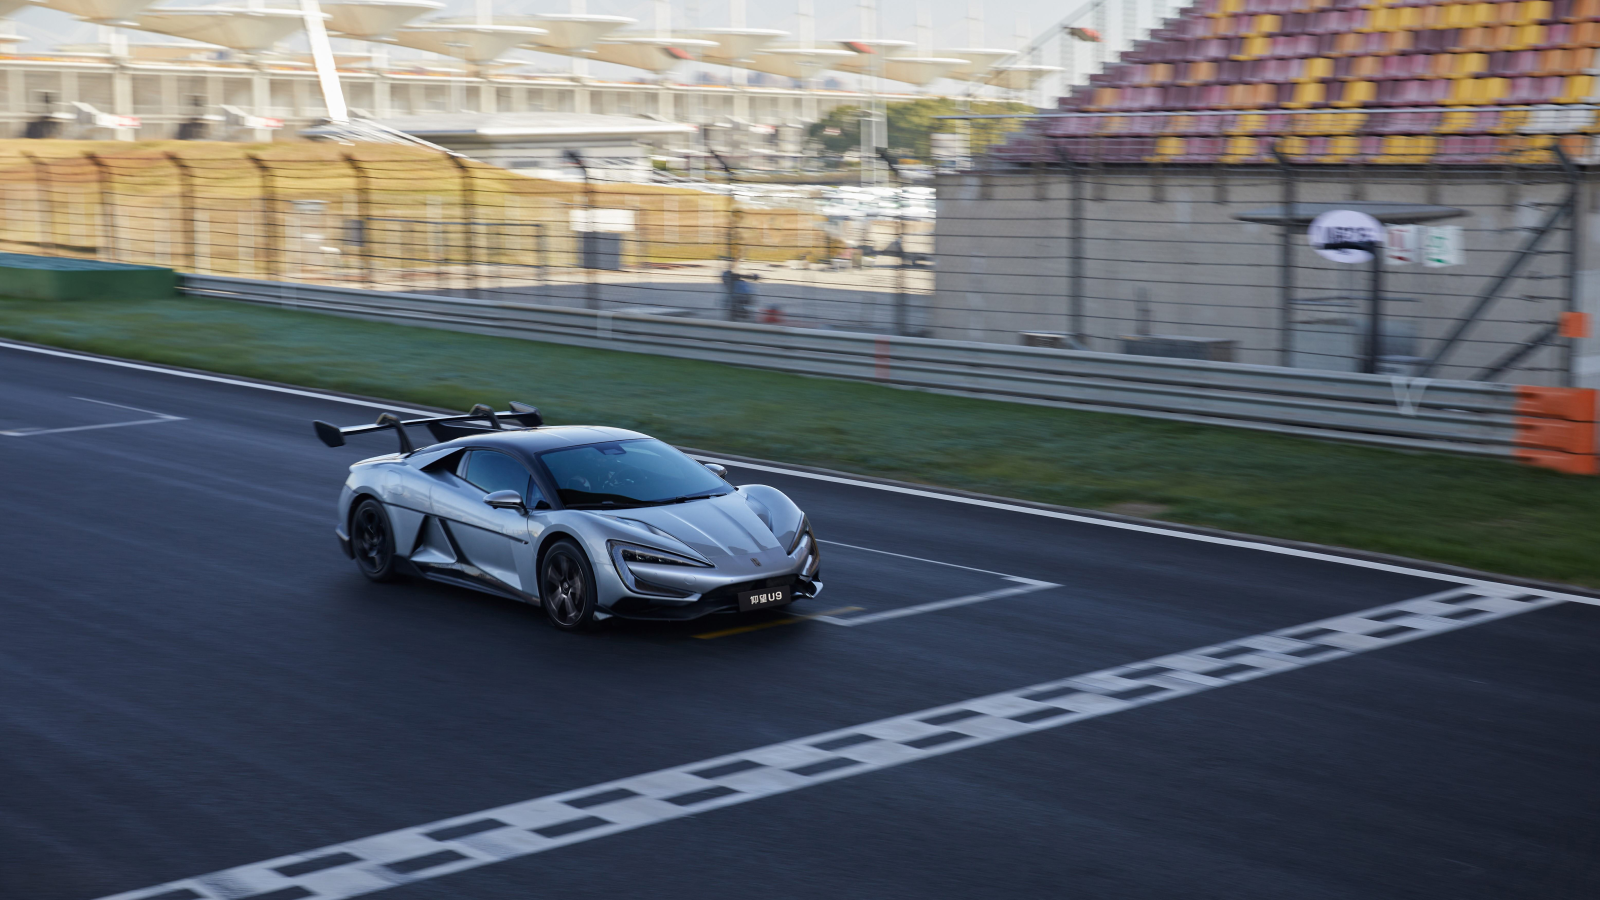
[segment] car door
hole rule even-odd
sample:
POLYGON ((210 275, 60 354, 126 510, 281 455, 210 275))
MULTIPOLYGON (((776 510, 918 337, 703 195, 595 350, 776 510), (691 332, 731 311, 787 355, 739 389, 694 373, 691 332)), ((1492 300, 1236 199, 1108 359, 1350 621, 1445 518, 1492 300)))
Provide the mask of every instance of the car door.
POLYGON ((492 508, 483 503, 483 498, 494 491, 515 490, 530 508, 537 506, 542 497, 527 468, 516 458, 496 450, 474 449, 466 451, 454 472, 443 475, 440 484, 435 490, 432 504, 437 515, 447 520, 451 534, 469 564, 489 578, 526 593, 535 593, 531 541, 542 528, 534 518, 513 510, 492 508))

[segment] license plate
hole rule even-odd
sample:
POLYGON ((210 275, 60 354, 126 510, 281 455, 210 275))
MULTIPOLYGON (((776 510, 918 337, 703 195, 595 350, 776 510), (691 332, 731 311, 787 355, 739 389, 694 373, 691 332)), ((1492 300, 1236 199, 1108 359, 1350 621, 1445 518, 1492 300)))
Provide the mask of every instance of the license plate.
POLYGON ((791 586, 780 586, 754 591, 743 592, 738 595, 739 608, 741 612, 781 606, 790 603, 793 598, 791 586))

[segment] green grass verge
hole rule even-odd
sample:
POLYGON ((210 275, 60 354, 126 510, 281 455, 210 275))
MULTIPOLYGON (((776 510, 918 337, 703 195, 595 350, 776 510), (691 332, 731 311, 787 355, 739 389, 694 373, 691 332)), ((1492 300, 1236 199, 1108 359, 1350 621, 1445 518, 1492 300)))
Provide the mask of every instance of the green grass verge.
POLYGON ((192 298, 153 301, 53 303, 0 299, 0 335, 100 353, 458 409, 521 398, 539 405, 552 423, 603 423, 638 429, 678 444, 1078 507, 1126 511, 1166 520, 1389 553, 1517 575, 1600 587, 1600 478, 1568 476, 1504 462, 1350 446, 1248 431, 953 397, 697 362, 367 322, 192 298))

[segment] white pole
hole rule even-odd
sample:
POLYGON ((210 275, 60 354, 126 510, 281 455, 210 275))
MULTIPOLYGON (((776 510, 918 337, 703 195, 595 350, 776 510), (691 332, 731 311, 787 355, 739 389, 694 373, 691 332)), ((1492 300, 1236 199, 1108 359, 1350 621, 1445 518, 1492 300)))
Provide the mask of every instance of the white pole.
POLYGON ((491 0, 477 0, 476 5, 476 24, 481 25, 491 25, 493 21, 492 3, 491 0))
POLYGON ((314 63, 329 119, 335 122, 348 122, 349 115, 328 36, 324 24, 323 14, 318 0, 301 0, 301 6, 314 63))
POLYGON ((654 25, 656 37, 663 38, 671 37, 671 9, 670 0, 655 0, 654 7, 654 25))
POLYGON ((744 0, 730 0, 730 27, 738 29, 743 29, 747 27, 746 21, 746 8, 744 0))
POLYGON ((813 49, 815 44, 814 15, 814 0, 799 0, 797 12, 800 44, 803 49, 813 49))

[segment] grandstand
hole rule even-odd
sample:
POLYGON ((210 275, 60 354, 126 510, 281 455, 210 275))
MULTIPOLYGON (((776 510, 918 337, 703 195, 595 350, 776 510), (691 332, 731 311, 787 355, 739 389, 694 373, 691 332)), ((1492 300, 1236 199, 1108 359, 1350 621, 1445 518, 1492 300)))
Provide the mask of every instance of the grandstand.
POLYGON ((1058 102, 1059 112, 1037 121, 996 153, 998 159, 1017 163, 1062 161, 1208 163, 1272 162, 1274 148, 1296 162, 1402 164, 1553 163, 1555 145, 1576 161, 1592 161, 1596 94, 1595 53, 1600 44, 1600 0, 1510 0, 1506 2, 1444 2, 1433 0, 1204 0, 1167 20, 1058 102))

